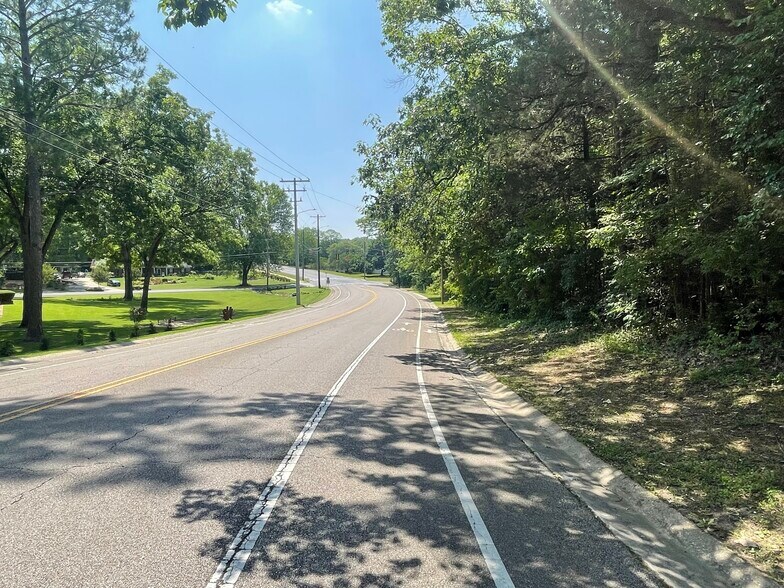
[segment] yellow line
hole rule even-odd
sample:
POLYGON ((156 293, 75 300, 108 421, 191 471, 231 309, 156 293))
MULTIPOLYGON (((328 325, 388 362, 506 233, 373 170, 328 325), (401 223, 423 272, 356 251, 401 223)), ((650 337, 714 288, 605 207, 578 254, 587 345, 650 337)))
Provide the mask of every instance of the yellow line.
POLYGON ((358 307, 340 314, 279 333, 241 344, 185 360, 179 361, 164 367, 154 369, 91 388, 62 395, 53 399, 4 413, 0 413, 0 423, 2 423, 25 416, 81 398, 93 395, 163 373, 215 357, 257 345, 333 321, 355 313, 367 307, 375 302, 379 296, 373 291, 368 289, 372 296, 371 300, 358 307))

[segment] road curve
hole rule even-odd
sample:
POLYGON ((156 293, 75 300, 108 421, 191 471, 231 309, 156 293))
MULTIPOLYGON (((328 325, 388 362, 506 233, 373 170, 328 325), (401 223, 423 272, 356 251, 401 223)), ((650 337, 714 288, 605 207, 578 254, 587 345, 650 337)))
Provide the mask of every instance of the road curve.
POLYGON ((524 586, 655 586, 655 582, 637 560, 528 451, 455 371, 452 356, 441 347, 441 318, 432 306, 411 293, 348 279, 334 286, 329 298, 306 309, 99 350, 62 353, 0 366, 0 549, 4 586, 92 587, 203 586, 275 587, 524 586))

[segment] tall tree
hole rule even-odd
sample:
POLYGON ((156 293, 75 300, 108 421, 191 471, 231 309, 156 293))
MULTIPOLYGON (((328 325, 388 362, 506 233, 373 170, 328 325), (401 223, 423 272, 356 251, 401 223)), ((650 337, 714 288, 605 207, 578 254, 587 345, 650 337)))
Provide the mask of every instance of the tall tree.
POLYGON ((612 0, 443 2, 439 0, 384 0, 381 5, 390 55, 416 84, 400 109, 400 120, 386 125, 371 119, 378 136, 374 144, 360 144, 360 181, 374 194, 366 204, 367 219, 384 231, 397 251, 393 262, 423 283, 444 266, 451 282, 466 302, 516 314, 576 319, 710 323, 715 328, 751 332, 781 328, 784 293, 784 245, 782 206, 784 81, 774 72, 784 41, 772 32, 784 23, 784 7, 775 2, 612 0))
POLYGON ((4 124, 13 131, 6 145, 12 145, 13 159, 2 158, 7 166, 0 170, 0 179, 9 210, 17 222, 25 269, 25 300, 22 324, 27 330, 28 340, 39 340, 43 334, 42 307, 42 266, 46 248, 53 234, 52 230, 43 231, 46 206, 53 210, 52 227, 56 230, 67 208, 59 199, 70 202, 81 192, 86 180, 76 176, 65 194, 58 191, 43 192, 62 157, 61 137, 90 117, 83 114, 99 107, 108 87, 130 74, 143 54, 136 44, 137 35, 130 28, 131 13, 129 0, 84 0, 79 2, 55 0, 1 0, 0 5, 0 32, 2 60, 0 64, 0 105, 4 110, 4 124))
POLYGON ((264 266, 269 272, 269 266, 279 264, 288 258, 288 247, 293 217, 289 200, 286 194, 279 186, 265 182, 251 181, 251 188, 248 192, 248 198, 238 199, 239 207, 234 213, 232 238, 224 248, 225 254, 224 265, 239 270, 242 286, 248 286, 248 277, 253 267, 264 266))

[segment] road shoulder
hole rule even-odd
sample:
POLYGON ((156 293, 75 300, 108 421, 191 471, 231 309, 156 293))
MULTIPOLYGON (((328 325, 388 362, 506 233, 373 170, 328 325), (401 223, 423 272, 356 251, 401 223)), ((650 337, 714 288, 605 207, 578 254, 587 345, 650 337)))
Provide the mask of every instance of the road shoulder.
POLYGON ((469 358, 458 345, 444 322, 439 330, 443 348, 453 355, 456 366, 468 383, 482 400, 565 486, 576 496, 630 549, 668 586, 736 586, 765 588, 779 586, 775 582, 619 471, 594 455, 583 445, 469 358))

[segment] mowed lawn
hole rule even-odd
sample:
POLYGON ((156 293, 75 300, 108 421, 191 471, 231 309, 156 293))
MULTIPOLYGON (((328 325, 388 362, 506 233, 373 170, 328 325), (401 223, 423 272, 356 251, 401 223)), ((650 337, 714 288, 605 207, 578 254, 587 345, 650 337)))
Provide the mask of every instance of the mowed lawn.
MULTIPOLYGON (((296 307, 292 290, 259 293, 247 290, 228 291, 151 294, 148 318, 139 325, 142 336, 149 336, 147 328, 152 321, 160 332, 164 331, 163 325, 158 325, 158 321, 167 321, 170 317, 188 324, 178 327, 175 331, 223 322, 221 310, 227 306, 234 307, 234 320, 240 320, 296 307)), ((109 344, 109 331, 114 330, 118 341, 129 341, 133 324, 129 317, 129 309, 139 304, 138 299, 133 302, 124 302, 120 296, 76 296, 44 299, 44 315, 46 336, 49 342, 50 351, 76 347, 77 331, 83 329, 85 346, 109 344)), ((22 312, 22 301, 4 307, 4 315, 0 320, 0 342, 6 340, 11 341, 15 348, 15 355, 40 352, 38 344, 24 343, 24 330, 18 327, 22 312)), ((324 289, 307 288, 302 290, 301 298, 304 305, 312 304, 326 297, 328 290, 324 289)))
MULTIPOLYGON (((241 280, 238 276, 217 275, 212 279, 205 278, 203 275, 181 277, 173 276, 166 278, 155 278, 150 290, 185 289, 236 288, 240 287, 241 280), (170 283, 154 283, 162 279, 170 280, 170 283)), ((267 285, 266 276, 258 279, 249 280, 250 287, 262 287, 267 285)), ((269 281, 270 285, 276 285, 291 282, 291 280, 282 280, 271 276, 269 281)), ((119 279, 121 286, 125 283, 123 279, 119 279)))

